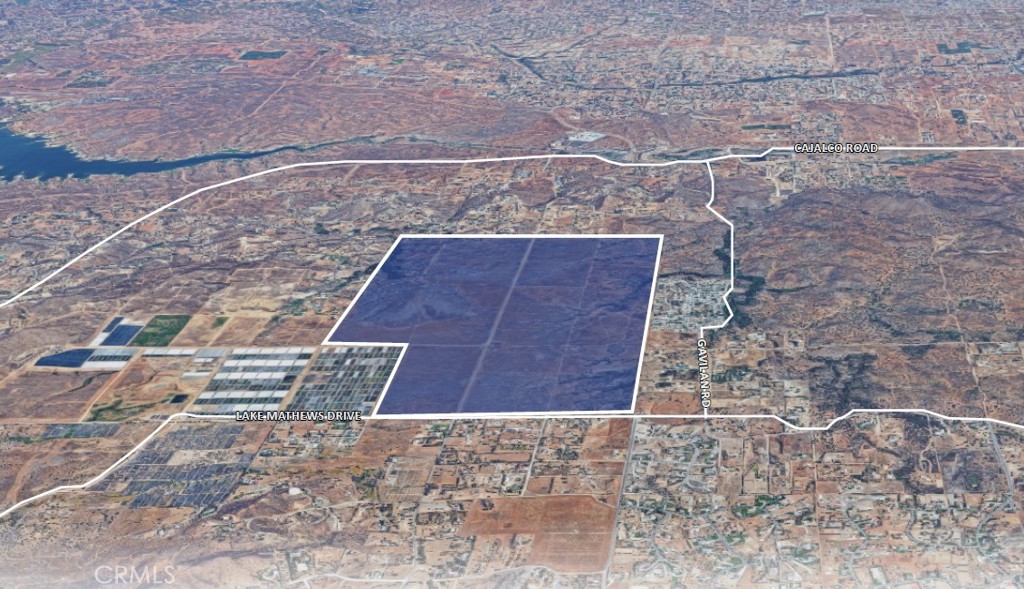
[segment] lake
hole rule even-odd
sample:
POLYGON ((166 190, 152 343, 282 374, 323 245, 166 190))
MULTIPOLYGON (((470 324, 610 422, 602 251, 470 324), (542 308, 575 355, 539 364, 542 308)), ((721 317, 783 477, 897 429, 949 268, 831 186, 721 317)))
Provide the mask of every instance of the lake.
POLYGON ((243 160, 261 157, 284 151, 307 151, 327 144, 306 148, 294 146, 287 146, 258 152, 223 152, 175 160, 85 160, 64 146, 48 146, 43 139, 15 134, 6 125, 0 125, 0 180, 10 181, 20 176, 27 178, 43 180, 68 177, 83 178, 93 175, 118 175, 129 176, 134 174, 160 172, 182 168, 217 160, 243 160))

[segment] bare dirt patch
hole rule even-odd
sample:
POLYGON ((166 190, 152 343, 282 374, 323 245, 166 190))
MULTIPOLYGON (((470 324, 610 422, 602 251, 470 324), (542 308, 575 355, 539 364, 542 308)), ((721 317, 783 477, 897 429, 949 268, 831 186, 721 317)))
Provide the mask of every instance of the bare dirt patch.
POLYGON ((503 497, 476 501, 469 507, 462 533, 466 535, 497 536, 531 535, 535 538, 527 560, 530 565, 546 566, 561 572, 590 572, 603 570, 607 564, 614 522, 614 509, 588 496, 547 496, 543 497, 503 497))
POLYGON ((0 409, 0 420, 34 421, 41 420, 52 422, 57 421, 77 421, 100 390, 111 380, 115 373, 103 372, 65 372, 59 371, 47 372, 27 371, 13 377, 0 386, 0 399, 5 400, 0 409))

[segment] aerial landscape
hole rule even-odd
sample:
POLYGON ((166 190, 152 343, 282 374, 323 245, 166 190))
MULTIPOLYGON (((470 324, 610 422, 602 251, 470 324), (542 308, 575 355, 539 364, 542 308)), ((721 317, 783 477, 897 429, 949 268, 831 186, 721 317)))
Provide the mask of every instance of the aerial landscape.
POLYGON ((1024 10, 1014 1, 844 2, 384 2, 16 0, 0 9, 0 589, 190 588, 601 588, 1024 587, 1024 10))

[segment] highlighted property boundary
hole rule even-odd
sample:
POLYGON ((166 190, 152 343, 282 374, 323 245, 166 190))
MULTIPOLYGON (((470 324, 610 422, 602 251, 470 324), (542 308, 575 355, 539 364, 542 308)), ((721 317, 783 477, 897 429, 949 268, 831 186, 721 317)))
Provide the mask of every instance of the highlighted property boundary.
POLYGON ((653 306, 664 243, 664 234, 399 234, 322 342, 322 346, 367 347, 401 347, 402 351, 375 405, 370 417, 386 419, 488 419, 510 417, 525 418, 564 417, 574 415, 630 415, 635 413, 648 336, 653 314, 653 306), (622 410, 519 412, 486 412, 378 414, 380 407, 401 365, 402 360, 410 344, 390 342, 373 342, 331 341, 331 336, 339 328, 403 239, 657 239, 658 243, 646 312, 630 407, 622 410))
MULTIPOLYGON (((590 154, 561 154, 451 160, 337 160, 300 163, 277 167, 203 187, 169 202, 128 223, 74 257, 30 286, 0 303, 0 309, 9 306, 42 286, 107 243, 146 220, 195 196, 214 189, 270 174, 293 169, 343 165, 428 164, 468 164, 519 161, 565 159, 583 159, 596 160, 618 167, 666 167, 679 164, 705 164, 711 174, 712 186, 712 200, 706 205, 709 209, 714 200, 714 177, 710 164, 719 161, 763 158, 775 152, 793 152, 793 147, 770 147, 758 153, 744 154, 728 154, 711 158, 690 160, 684 159, 653 163, 625 163, 590 154)), ((788 429, 800 432, 828 431, 837 424, 856 415, 867 414, 922 415, 956 423, 980 423, 1005 427, 1024 431, 1024 425, 1017 423, 986 417, 961 417, 944 415, 927 409, 895 408, 891 409, 853 409, 821 426, 798 426, 774 414, 732 414, 624 415, 611 415, 606 417, 656 420, 660 419, 699 420, 715 419, 746 420, 766 419, 776 421, 788 429)), ((139 451, 162 430, 176 419, 215 420, 234 419, 229 416, 201 415, 186 413, 177 413, 167 417, 147 437, 99 474, 81 484, 61 485, 22 500, 0 512, 1 519, 39 500, 60 493, 86 489, 100 481, 139 451)), ((1024 146, 881 146, 879 152, 1024 152, 1024 146)), ((574 415, 560 415, 559 418, 572 419, 574 415)), ((588 415, 583 417, 596 418, 602 415, 588 415)), ((502 418, 517 418, 502 414, 502 418)), ((730 222, 716 212, 718 217, 730 222)), ((414 419, 427 419, 419 416, 414 419)))

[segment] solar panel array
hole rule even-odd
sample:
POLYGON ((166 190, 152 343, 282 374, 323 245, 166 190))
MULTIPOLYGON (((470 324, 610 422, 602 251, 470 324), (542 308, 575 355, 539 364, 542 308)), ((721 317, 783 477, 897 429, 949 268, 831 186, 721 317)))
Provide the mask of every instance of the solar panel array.
POLYGON ((402 348, 394 347, 353 347, 344 346, 323 349, 303 379, 295 397, 288 405, 288 410, 362 411, 366 413, 371 412, 398 360, 402 348))
POLYGON ((93 353, 93 349, 73 349, 51 355, 44 356, 38 359, 34 365, 40 367, 79 368, 88 360, 93 353))
POLYGON ((100 345, 105 346, 122 346, 126 345, 142 330, 142 326, 119 324, 112 330, 108 336, 104 339, 100 345))
POLYGON ((218 452, 232 447, 244 428, 237 424, 218 424, 210 426, 193 426, 175 430, 157 439, 146 449, 137 453, 126 463, 94 487, 98 491, 116 491, 133 497, 128 507, 134 508, 155 507, 189 507, 198 509, 221 504, 235 488, 239 479, 253 459, 252 453, 218 452), (188 450, 191 459, 185 461, 174 461, 176 453, 188 450))

